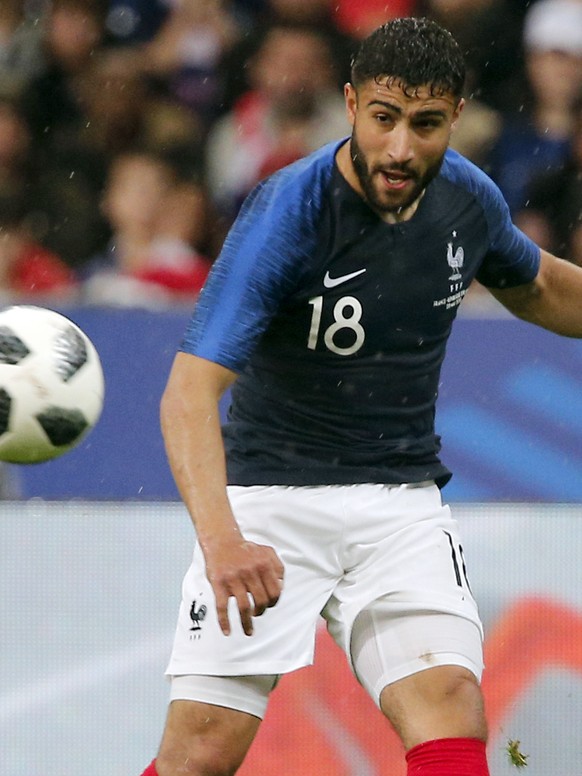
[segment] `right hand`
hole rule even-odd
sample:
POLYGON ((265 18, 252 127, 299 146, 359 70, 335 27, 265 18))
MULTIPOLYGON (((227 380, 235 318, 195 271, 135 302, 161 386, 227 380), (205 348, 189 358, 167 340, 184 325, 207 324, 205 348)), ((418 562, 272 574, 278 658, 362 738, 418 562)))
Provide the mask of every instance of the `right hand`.
POLYGON ((231 629, 228 614, 228 602, 230 597, 235 597, 244 633, 250 637, 253 632, 252 618, 263 614, 266 609, 274 606, 279 599, 283 586, 284 566, 273 548, 266 545, 261 545, 250 542, 239 536, 235 540, 223 541, 211 548, 205 549, 206 573, 214 591, 219 624, 224 634, 229 636, 231 629))

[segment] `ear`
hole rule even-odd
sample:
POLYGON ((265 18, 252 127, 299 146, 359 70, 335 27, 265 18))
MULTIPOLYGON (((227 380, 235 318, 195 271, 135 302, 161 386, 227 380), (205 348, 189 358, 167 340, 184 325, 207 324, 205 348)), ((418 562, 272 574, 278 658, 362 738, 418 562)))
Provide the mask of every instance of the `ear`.
POLYGON ((357 94, 353 85, 349 82, 344 85, 344 94, 346 109, 348 120, 351 126, 354 125, 357 108, 357 94))
POLYGON ((453 113, 451 125, 451 130, 455 130, 459 119, 463 109, 465 105, 465 99, 461 98, 458 103, 453 113))

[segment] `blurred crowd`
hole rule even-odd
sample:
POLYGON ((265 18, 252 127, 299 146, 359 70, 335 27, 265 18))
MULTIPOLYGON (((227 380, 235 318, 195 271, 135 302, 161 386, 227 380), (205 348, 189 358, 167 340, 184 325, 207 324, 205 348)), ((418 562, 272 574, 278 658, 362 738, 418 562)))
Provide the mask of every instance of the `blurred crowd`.
POLYGON ((465 112, 451 144, 490 174, 503 191, 517 224, 543 247, 582 266, 582 0, 203 0, 0 0, 0 297, 4 303, 35 300, 156 308, 194 300, 243 199, 257 181, 329 141, 349 134, 342 96, 342 84, 349 79, 349 60, 360 39, 381 23, 397 15, 422 15, 434 18, 454 33, 466 55, 469 70, 465 112))

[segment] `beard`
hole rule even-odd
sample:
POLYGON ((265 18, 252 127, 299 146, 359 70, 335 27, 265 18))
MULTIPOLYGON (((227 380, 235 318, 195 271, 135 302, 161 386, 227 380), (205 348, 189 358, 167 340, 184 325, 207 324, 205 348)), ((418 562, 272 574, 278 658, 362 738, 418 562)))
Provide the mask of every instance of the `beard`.
POLYGON ((430 182, 438 175, 444 159, 444 153, 427 167, 425 172, 421 175, 407 164, 392 164, 388 166, 376 166, 372 169, 358 142, 355 126, 350 141, 350 154, 353 167, 363 192, 365 200, 372 209, 381 214, 399 212, 407 209, 419 199, 430 182), (405 195, 398 196, 396 192, 391 195, 388 191, 383 198, 374 184, 374 176, 378 174, 388 174, 392 172, 398 172, 406 175, 413 183, 412 189, 405 195))

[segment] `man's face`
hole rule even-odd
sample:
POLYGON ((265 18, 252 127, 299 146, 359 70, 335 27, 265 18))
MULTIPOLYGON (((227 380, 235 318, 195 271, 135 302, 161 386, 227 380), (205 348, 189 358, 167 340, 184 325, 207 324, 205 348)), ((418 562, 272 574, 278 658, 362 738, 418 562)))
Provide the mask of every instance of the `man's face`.
POLYGON ((276 109, 280 113, 291 116, 310 116, 315 108, 318 95, 332 84, 331 77, 331 64, 325 43, 315 34, 307 31, 274 28, 266 40, 255 62, 253 72, 254 84, 276 109))
POLYGON ((450 139, 450 135, 462 109, 463 101, 458 101, 450 94, 432 96, 428 87, 421 87, 407 95, 398 84, 377 83, 371 80, 358 88, 357 93, 351 84, 346 85, 345 94, 348 117, 352 126, 350 152, 356 187, 374 210, 381 214, 404 212, 416 202, 429 182, 437 175, 450 139))

